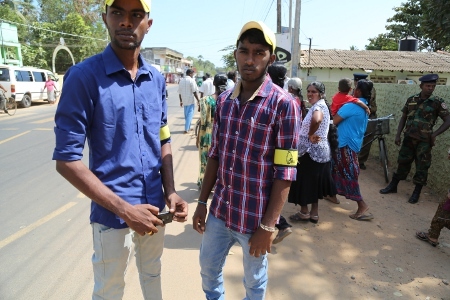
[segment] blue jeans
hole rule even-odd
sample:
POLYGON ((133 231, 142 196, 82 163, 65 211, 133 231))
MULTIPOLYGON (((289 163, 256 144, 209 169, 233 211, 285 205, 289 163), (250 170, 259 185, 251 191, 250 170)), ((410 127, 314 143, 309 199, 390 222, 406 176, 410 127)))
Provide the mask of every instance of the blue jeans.
POLYGON ((249 254, 249 248, 248 241, 253 234, 244 234, 237 232, 225 227, 225 222, 216 218, 210 213, 206 223, 206 229, 204 233, 200 250, 200 262, 202 281, 202 287, 208 300, 221 300, 225 299, 225 293, 223 283, 223 267, 230 249, 236 241, 241 245, 243 252, 244 278, 243 283, 246 290, 246 297, 243 299, 254 300, 259 300, 264 299, 267 285, 268 278, 267 274, 268 266, 267 254, 257 258, 249 254))
POLYGON ((189 131, 191 126, 191 124, 193 117, 194 112, 195 104, 191 104, 191 105, 184 106, 185 125, 185 131, 189 131))

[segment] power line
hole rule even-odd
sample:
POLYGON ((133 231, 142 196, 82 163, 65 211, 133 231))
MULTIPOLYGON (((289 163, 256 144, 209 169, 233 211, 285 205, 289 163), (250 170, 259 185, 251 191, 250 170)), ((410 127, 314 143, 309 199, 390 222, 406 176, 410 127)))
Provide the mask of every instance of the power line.
POLYGON ((267 12, 266 17, 264 19, 264 23, 266 20, 268 15, 275 0, 273 0, 270 6, 268 11, 267 12))
POLYGON ((54 33, 66 35, 76 37, 101 41, 107 42, 109 40, 105 39, 101 39, 92 37, 84 36, 73 34, 62 32, 46 29, 31 25, 25 24, 20 23, 0 18, 0 21, 4 21, 5 22, 23 26, 36 29, 54 33))
MULTIPOLYGON (((251 18, 257 20, 262 20, 262 16, 264 15, 265 9, 269 6, 265 3, 260 3, 263 2, 259 0, 255 0, 255 4, 252 13, 253 11, 252 15, 255 16, 251 18), (256 9, 256 7, 258 4, 258 9, 256 9), (267 5, 264 5, 265 4, 267 5)), ((264 1, 265 2, 268 0, 264 1)), ((269 1, 270 3, 270 0, 269 1)))
POLYGON ((305 37, 306 38, 308 39, 308 36, 301 30, 300 30, 303 34, 305 37))
POLYGON ((246 1, 244 0, 244 4, 243 8, 245 9, 242 10, 241 19, 241 23, 242 25, 242 21, 245 10, 246 1))

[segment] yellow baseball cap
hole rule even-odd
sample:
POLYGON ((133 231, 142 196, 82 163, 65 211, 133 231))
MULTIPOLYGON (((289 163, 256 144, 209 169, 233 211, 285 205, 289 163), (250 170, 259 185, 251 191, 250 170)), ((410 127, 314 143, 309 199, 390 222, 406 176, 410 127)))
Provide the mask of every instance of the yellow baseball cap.
MULTIPOLYGON (((150 13, 151 4, 151 0, 140 0, 141 3, 145 12, 150 13)), ((111 6, 113 4, 114 0, 105 0, 105 6, 104 8, 106 12, 106 6, 111 6)))
POLYGON ((250 29, 257 29, 261 31, 262 32, 267 43, 272 46, 272 50, 273 54, 275 52, 276 44, 276 39, 275 35, 263 22, 259 21, 248 21, 242 28, 237 39, 238 42, 243 33, 250 29))

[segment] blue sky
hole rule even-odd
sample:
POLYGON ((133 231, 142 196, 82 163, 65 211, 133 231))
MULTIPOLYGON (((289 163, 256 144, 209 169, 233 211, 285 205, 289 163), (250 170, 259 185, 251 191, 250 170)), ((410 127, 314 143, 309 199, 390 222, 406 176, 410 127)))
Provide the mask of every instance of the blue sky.
MULTIPOLYGON (((190 56, 196 57, 200 55, 218 66, 222 66, 221 58, 224 53, 219 51, 227 46, 234 44, 242 26, 249 20, 264 21, 275 33, 276 29, 276 0, 227 0, 217 1, 193 0, 189 1, 181 0, 153 0, 151 16, 154 20, 153 25, 143 42, 142 47, 167 47, 183 53, 185 57, 190 56)), ((406 0, 376 0, 368 1, 346 0, 303 0, 301 10, 300 33, 300 41, 302 49, 308 49, 308 38, 312 38, 312 49, 348 49, 353 45, 362 50, 369 43, 368 39, 385 32, 386 20, 394 15, 392 8, 400 6, 406 0)), ((289 26, 289 0, 282 0, 282 26, 289 26)), ((291 18, 294 23, 294 11, 291 18)))

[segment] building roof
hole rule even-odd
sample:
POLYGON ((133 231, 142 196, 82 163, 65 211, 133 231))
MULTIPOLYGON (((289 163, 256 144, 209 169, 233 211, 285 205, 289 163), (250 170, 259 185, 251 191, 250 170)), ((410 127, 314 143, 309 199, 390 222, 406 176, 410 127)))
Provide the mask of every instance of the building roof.
POLYGON ((183 54, 182 53, 172 49, 165 47, 150 47, 145 49, 150 49, 156 54, 160 55, 164 55, 179 59, 183 58, 183 54))
POLYGON ((338 50, 332 49, 326 50, 313 49, 309 50, 302 50, 301 55, 300 64, 301 68, 320 68, 362 70, 377 70, 396 71, 415 72, 438 73, 450 72, 450 53, 440 51, 438 52, 421 52, 399 51, 390 51, 368 50, 359 51, 349 50, 338 50))

